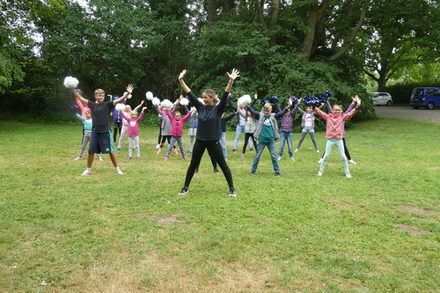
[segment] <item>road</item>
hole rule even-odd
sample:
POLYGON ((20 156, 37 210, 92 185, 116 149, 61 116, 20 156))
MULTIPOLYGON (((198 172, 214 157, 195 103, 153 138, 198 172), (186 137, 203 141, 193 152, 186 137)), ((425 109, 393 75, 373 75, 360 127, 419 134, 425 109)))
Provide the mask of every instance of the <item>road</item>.
POLYGON ((374 106, 377 115, 381 117, 386 117, 401 118, 419 120, 436 121, 440 121, 440 109, 428 110, 424 108, 415 109, 409 106, 374 106))

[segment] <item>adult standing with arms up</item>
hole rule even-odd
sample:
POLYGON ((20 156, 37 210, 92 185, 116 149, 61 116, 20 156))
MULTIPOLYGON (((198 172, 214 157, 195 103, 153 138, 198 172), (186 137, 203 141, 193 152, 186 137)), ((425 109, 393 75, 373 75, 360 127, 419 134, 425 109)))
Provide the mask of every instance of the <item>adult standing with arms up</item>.
POLYGON ((181 72, 178 79, 181 87, 188 95, 189 99, 196 108, 198 112, 198 128, 190 165, 189 165, 186 176, 184 185, 178 195, 184 195, 188 193, 189 186, 195 171, 199 164, 205 150, 208 149, 215 159, 222 170, 229 186, 229 196, 234 197, 237 195, 233 184, 232 174, 225 160, 220 142, 221 134, 221 117, 225 110, 228 96, 234 82, 239 76, 239 70, 233 69, 231 73, 227 73, 229 77, 229 81, 223 94, 220 102, 214 90, 210 89, 206 89, 202 95, 203 103, 200 102, 183 80, 186 74, 186 69, 181 72))

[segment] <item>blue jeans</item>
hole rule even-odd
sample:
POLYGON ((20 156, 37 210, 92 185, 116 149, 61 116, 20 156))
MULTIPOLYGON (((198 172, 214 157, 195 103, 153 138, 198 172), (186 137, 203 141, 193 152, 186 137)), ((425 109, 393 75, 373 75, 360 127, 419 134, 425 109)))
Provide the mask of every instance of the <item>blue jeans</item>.
POLYGON ((326 147, 325 154, 321 162, 320 169, 320 171, 324 172, 326 162, 330 155, 333 146, 336 146, 341 157, 343 165, 344 170, 346 174, 351 172, 349 170, 347 158, 344 151, 344 148, 342 139, 328 139, 327 142, 326 147))
POLYGON ((282 157, 284 148, 285 141, 287 140, 288 148, 288 152, 290 157, 293 157, 292 146, 292 133, 290 132, 281 132, 280 139, 280 145, 279 152, 279 156, 282 157))
MULTIPOLYGON (((233 150, 237 150, 238 142, 240 138, 242 133, 244 134, 245 132, 245 125, 237 125, 236 128, 236 134, 233 145, 233 150)), ((252 143, 250 140, 248 143, 248 146, 251 150, 252 148, 252 143)))
POLYGON ((226 140, 226 133, 224 132, 222 132, 220 141, 223 153, 225 159, 227 159, 227 155, 226 140))
POLYGON ((259 142, 257 145, 257 151, 253 161, 252 166, 251 172, 256 172, 264 147, 267 146, 270 152, 273 166, 275 174, 276 173, 280 173, 280 171, 276 153, 275 142, 259 142))

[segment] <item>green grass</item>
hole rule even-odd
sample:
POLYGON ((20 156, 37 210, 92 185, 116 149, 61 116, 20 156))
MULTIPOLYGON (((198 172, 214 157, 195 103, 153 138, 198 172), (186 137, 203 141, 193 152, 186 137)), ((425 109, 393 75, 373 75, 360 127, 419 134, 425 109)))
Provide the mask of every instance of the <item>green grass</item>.
MULTIPOLYGON (((440 236, 439 165, 440 124, 396 119, 380 119, 356 124, 347 132, 347 142, 353 158, 359 164, 351 167, 352 179, 345 178, 338 153, 334 149, 323 177, 317 177, 319 155, 313 151, 310 139, 306 138, 295 162, 284 159, 280 162, 282 177, 275 177, 267 150, 263 155, 256 177, 249 174, 254 151, 244 159, 231 152, 229 161, 238 194, 237 198, 229 198, 227 185, 222 173, 214 174, 206 153, 199 172, 194 176, 188 196, 176 195, 183 183, 188 162, 173 154, 168 163, 154 153, 157 129, 141 129, 142 161, 128 161, 126 146, 117 154, 125 176, 116 176, 108 156, 101 162, 94 161, 93 176, 81 177, 86 161, 73 161, 80 144, 80 126, 60 126, 0 121, 0 271, 0 292, 54 291, 97 292, 293 292, 329 291, 364 292, 368 291, 429 292, 439 291, 440 236)), ((324 133, 318 133, 318 143, 323 151, 325 145, 324 133)), ((232 143, 234 133, 228 133, 228 144, 232 143)), ((294 145, 299 138, 294 134, 294 145)))

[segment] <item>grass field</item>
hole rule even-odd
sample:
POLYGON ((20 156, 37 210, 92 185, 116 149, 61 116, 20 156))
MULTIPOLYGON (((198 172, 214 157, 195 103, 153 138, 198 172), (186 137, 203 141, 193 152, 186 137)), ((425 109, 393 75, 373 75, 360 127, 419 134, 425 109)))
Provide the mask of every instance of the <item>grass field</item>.
MULTIPOLYGON (((381 292, 386 291, 409 292, 440 292, 440 161, 440 123, 392 119, 379 119, 374 121, 357 123, 347 133, 347 142, 353 158, 359 164, 351 167, 352 179, 345 178, 337 150, 333 151, 323 177, 317 177, 319 154, 313 151, 310 139, 306 138, 295 162, 285 159, 280 161, 282 176, 275 178, 267 150, 263 155, 256 177, 249 174, 254 151, 244 159, 231 152, 229 161, 238 194, 238 198, 229 198, 227 185, 222 173, 214 174, 206 153, 186 196, 176 195, 182 186, 188 162, 175 155, 163 163, 163 156, 154 155, 157 129, 141 129, 142 160, 128 161, 126 147, 117 153, 124 176, 116 176, 108 156, 101 162, 95 162, 93 176, 81 177, 86 161, 73 161, 79 148, 81 132, 79 125, 64 126, 0 121, 0 272, 0 292, 293 292, 381 292)), ((318 143, 323 151, 325 144, 324 133, 318 133, 318 143)), ((228 144, 232 144, 233 133, 228 133, 228 144)), ((294 145, 299 138, 294 134, 294 145)))

